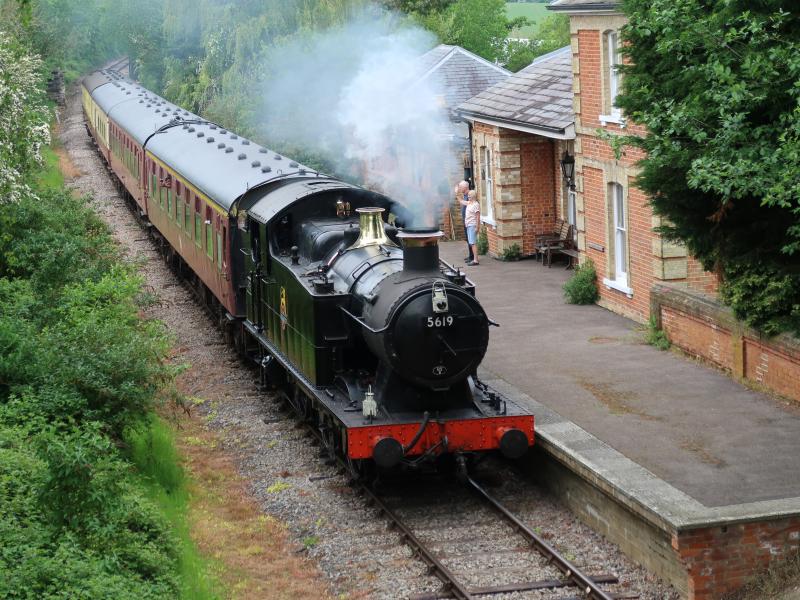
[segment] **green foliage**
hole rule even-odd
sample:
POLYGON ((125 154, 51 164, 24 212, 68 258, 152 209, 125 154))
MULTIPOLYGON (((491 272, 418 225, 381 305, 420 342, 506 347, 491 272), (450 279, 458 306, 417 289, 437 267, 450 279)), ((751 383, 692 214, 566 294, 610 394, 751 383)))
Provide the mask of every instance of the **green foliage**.
POLYGON ((731 306, 736 316, 750 326, 758 328, 768 335, 772 335, 785 331, 800 332, 800 277, 778 266, 734 261, 730 261, 725 271, 726 277, 720 289, 722 299, 731 306))
POLYGON ((519 260, 522 256, 522 252, 520 247, 518 243, 514 243, 509 246, 503 249, 500 258, 504 261, 515 261, 519 260))
POLYGON ((565 15, 549 15, 540 21, 532 33, 528 43, 521 41, 509 40, 505 46, 504 59, 505 67, 511 71, 516 72, 530 65, 535 58, 569 45, 570 41, 569 18, 565 15))
POLYGON ((654 211, 668 223, 660 229, 667 238, 683 242, 705 267, 724 276, 724 294, 736 313, 752 325, 772 333, 782 330, 800 331, 800 251, 800 178, 800 110, 800 12, 783 10, 780 1, 754 3, 741 0, 689 0, 677 3, 670 0, 624 0, 623 7, 630 21, 623 31, 629 64, 624 67, 624 91, 617 101, 631 120, 647 127, 646 136, 626 140, 647 152, 636 184, 651 196, 654 211))
POLYGON ((645 341, 649 344, 661 350, 669 350, 671 343, 666 333, 662 329, 658 328, 655 317, 651 316, 648 321, 646 331, 645 341))
POLYGON ((488 236, 485 224, 481 228, 478 234, 477 243, 477 248, 479 255, 487 255, 489 246, 488 241, 488 236))
POLYGON ((425 27, 435 33, 443 43, 459 45, 491 61, 499 59, 503 53, 504 42, 510 30, 527 23, 518 20, 509 21, 506 11, 504 0, 457 0, 442 11, 431 13, 420 20, 425 27))
POLYGON ((587 260, 576 268, 571 278, 564 284, 563 289, 566 301, 571 304, 592 304, 599 299, 599 294, 596 285, 596 270, 593 261, 587 260))
POLYGON ((51 140, 48 124, 50 111, 45 102, 42 90, 41 60, 29 51, 23 43, 5 31, 0 20, 0 204, 17 201, 29 190, 26 184, 27 176, 41 164, 40 148, 51 140))

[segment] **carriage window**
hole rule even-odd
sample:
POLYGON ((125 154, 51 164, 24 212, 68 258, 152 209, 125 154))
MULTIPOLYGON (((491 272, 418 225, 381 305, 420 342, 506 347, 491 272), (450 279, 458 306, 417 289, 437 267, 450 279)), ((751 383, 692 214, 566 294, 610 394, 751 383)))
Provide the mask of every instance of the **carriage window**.
POLYGON ((187 236, 191 237, 191 213, 190 194, 187 188, 185 191, 184 221, 184 225, 185 231, 187 236))
POLYGON ((201 246, 202 222, 202 218, 200 210, 200 200, 196 198, 195 201, 195 229, 194 236, 195 242, 198 247, 201 246))
POLYGON ((213 249, 213 230, 211 209, 207 206, 206 211, 205 227, 206 229, 206 253, 209 258, 213 260, 214 256, 213 249))
POLYGON ((174 217, 172 203, 172 188, 167 183, 166 192, 166 200, 167 214, 169 219, 173 219, 174 217))
POLYGON ((217 264, 218 270, 222 270, 223 245, 223 234, 218 231, 216 235, 216 248, 217 264))

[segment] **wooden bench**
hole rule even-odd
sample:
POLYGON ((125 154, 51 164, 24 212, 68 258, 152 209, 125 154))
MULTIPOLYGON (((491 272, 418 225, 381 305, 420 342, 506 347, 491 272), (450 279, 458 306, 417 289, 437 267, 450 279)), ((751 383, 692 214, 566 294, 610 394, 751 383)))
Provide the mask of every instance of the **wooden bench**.
POLYGON ((568 257, 566 268, 567 269, 573 268, 578 261, 579 257, 579 251, 573 248, 565 247, 560 248, 553 248, 552 250, 548 250, 548 258, 547 263, 549 268, 552 260, 552 254, 561 254, 568 257))
POLYGON ((537 236, 534 243, 534 251, 538 259, 540 255, 544 264, 548 255, 548 251, 554 248, 560 247, 564 247, 571 242, 572 228, 567 222, 559 219, 556 223, 556 230, 551 234, 546 234, 537 236))

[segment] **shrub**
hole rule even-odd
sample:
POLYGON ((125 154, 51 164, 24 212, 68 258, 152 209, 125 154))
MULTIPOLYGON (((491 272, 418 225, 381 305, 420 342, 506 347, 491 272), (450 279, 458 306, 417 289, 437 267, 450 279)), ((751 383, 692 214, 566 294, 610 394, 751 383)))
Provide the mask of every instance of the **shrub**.
POLYGON ((481 227, 478 236, 477 243, 477 247, 479 255, 486 255, 488 252, 488 236, 487 231, 485 225, 481 227))
POLYGON ((567 302, 571 304, 592 304, 598 300, 599 294, 596 285, 596 271, 592 260, 588 260, 576 268, 572 277, 564 284, 563 289, 565 296, 567 302))
POLYGON ((521 248, 518 243, 513 243, 508 247, 504 248, 501 254, 501 260, 506 261, 515 261, 519 260, 522 256, 521 248))
POLYGON ((647 325, 645 341, 649 344, 661 350, 669 350, 671 343, 665 331, 657 327, 655 316, 651 316, 648 321, 647 325))

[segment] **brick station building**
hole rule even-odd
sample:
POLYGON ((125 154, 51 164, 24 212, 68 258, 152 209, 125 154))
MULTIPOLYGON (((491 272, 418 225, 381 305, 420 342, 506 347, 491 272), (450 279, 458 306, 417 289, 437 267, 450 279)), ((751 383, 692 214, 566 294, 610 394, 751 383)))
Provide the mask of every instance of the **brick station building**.
POLYGON ((457 109, 458 114, 471 124, 475 185, 481 205, 481 221, 486 225, 490 255, 497 256, 514 244, 518 244, 524 256, 533 254, 536 235, 553 233, 557 217, 574 219, 575 212, 571 208, 568 191, 560 172, 559 158, 565 150, 571 150, 574 130, 571 54, 569 48, 563 48, 536 59, 532 64, 463 103, 457 109))
POLYGON ((613 102, 621 87, 621 76, 617 69, 620 62, 620 29, 627 21, 617 1, 575 0, 556 0, 548 9, 569 15, 574 90, 577 230, 578 246, 583 260, 591 259, 597 268, 601 302, 605 306, 640 321, 647 319, 650 312, 650 291, 654 284, 665 282, 679 283, 701 292, 716 291, 716 278, 702 269, 698 262, 689 256, 683 246, 663 240, 653 229, 662 223, 654 214, 644 193, 635 186, 636 164, 643 156, 639 149, 626 148, 618 159, 607 142, 597 136, 598 129, 613 135, 645 133, 642 126, 629 122, 613 102))
POLYGON ((642 127, 627 120, 613 102, 621 86, 619 29, 627 22, 616 1, 557 0, 547 8, 570 16, 571 45, 539 58, 524 69, 461 104, 456 111, 472 125, 473 166, 492 256, 498 256, 513 243, 519 244, 524 255, 532 255, 535 235, 552 233, 557 218, 573 223, 581 263, 591 259, 597 270, 601 305, 643 323, 650 315, 650 290, 656 283, 676 283, 699 292, 715 292, 717 279, 686 253, 684 246, 665 241, 653 230, 662 223, 652 212, 645 194, 635 186, 636 162, 643 157, 638 149, 626 148, 618 159, 609 144, 596 134, 600 130, 612 135, 645 133, 642 127), (572 193, 561 175, 559 162, 565 150, 575 157, 575 174, 572 193))

